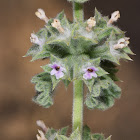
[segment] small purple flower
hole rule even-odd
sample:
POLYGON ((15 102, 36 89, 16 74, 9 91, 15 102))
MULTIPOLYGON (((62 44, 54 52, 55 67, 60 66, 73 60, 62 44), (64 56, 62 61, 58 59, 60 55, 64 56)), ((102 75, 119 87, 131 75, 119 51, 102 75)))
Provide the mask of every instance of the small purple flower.
POLYGON ((56 77, 56 79, 59 79, 63 77, 64 75, 64 71, 65 73, 66 69, 58 64, 55 63, 49 66, 53 69, 52 70, 50 74, 53 75, 57 76, 56 77))
POLYGON ((98 71, 98 68, 97 68, 93 66, 89 67, 85 69, 82 70, 85 72, 83 76, 83 78, 87 80, 92 79, 92 77, 93 77, 97 78, 97 74, 94 72, 98 71))

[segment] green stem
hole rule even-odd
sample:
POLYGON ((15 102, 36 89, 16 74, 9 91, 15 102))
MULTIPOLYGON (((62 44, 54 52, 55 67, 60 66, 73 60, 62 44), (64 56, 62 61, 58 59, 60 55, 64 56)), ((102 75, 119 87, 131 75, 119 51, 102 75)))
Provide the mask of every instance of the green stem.
MULTIPOLYGON (((73 120, 72 128, 73 126, 73 131, 76 131, 74 130, 79 129, 81 136, 80 140, 82 140, 82 136, 83 124, 83 81, 81 80, 75 80, 73 84, 73 90, 74 88, 73 95, 73 118, 72 122, 73 120)), ((73 14, 74 22, 82 22, 84 19, 83 4, 78 3, 74 2, 73 3, 73 14)), ((78 70, 78 64, 75 64, 74 71, 74 77, 76 77, 78 70)))
POLYGON ((84 16, 83 7, 84 7, 83 4, 78 3, 74 2, 73 3, 73 16, 74 22, 82 22, 84 20, 84 16))
MULTIPOLYGON (((75 80, 73 86, 74 91, 73 92, 73 131, 76 131, 74 130, 79 129, 81 136, 81 140, 82 140, 82 136, 83 122, 83 81, 81 80, 75 80)), ((79 65, 75 66, 74 71, 74 75, 76 74, 78 70, 77 71, 77 66, 79 65)))

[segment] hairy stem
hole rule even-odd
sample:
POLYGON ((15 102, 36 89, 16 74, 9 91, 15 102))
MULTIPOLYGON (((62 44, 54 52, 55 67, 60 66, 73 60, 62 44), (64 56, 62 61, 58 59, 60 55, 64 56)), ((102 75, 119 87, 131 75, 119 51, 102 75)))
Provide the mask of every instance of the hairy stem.
MULTIPOLYGON (((78 128, 81 134, 81 140, 82 140, 82 136, 83 122, 83 81, 81 80, 75 80, 73 86, 73 131, 74 131, 78 128)), ((74 70, 74 74, 77 73, 77 68, 78 66, 79 65, 75 66, 74 70)))
POLYGON ((74 22, 82 22, 84 18, 84 17, 83 6, 84 8, 83 4, 78 3, 74 2, 73 3, 73 16, 74 22))
MULTIPOLYGON (((72 123, 73 131, 74 131, 78 128, 81 134, 81 138, 80 139, 82 140, 82 136, 83 122, 83 81, 81 80, 75 80, 73 84, 73 111, 73 125, 72 123)), ((82 22, 84 19, 83 4, 78 3, 74 2, 73 3, 73 16, 74 22, 82 22)), ((74 76, 75 78, 77 71, 78 73, 78 64, 75 64, 74 71, 74 76)))

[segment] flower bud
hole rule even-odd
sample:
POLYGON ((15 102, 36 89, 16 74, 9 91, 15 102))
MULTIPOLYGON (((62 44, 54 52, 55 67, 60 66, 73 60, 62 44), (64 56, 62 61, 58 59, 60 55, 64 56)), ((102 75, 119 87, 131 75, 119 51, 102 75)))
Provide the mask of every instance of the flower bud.
POLYGON ((124 38, 122 38, 118 40, 118 43, 114 45, 114 49, 121 49, 128 46, 130 42, 129 41, 130 38, 126 37, 124 38))
POLYGON ((31 35, 30 39, 31 43, 38 44, 40 44, 39 38, 37 37, 38 36, 33 33, 31 33, 31 35))
POLYGON ((96 21, 94 17, 90 17, 87 21, 87 25, 86 29, 89 33, 91 31, 94 26, 96 26, 96 21))
POLYGON ((35 14, 36 16, 42 20, 44 20, 47 24, 48 22, 48 18, 47 18, 43 9, 38 9, 37 13, 36 11, 35 14))
POLYGON ((116 12, 113 12, 109 21, 108 20, 108 25, 114 23, 112 22, 116 22, 120 17, 120 12, 118 11, 114 11, 116 12))
POLYGON ((36 138, 37 136, 37 140, 48 140, 45 138, 45 134, 40 130, 38 130, 38 132, 40 135, 40 137, 37 133, 36 138))
POLYGON ((32 33, 31 34, 30 40, 32 44, 33 43, 36 44, 40 46, 41 49, 44 44, 45 42, 45 39, 43 38, 38 38, 38 36, 36 34, 32 33))
POLYGON ((60 33, 64 33, 64 29, 63 29, 59 20, 58 19, 54 19, 53 23, 51 23, 52 26, 57 29, 60 33))
POLYGON ((39 120, 37 120, 36 123, 40 128, 43 128, 41 129, 45 132, 47 132, 48 129, 43 121, 39 120))

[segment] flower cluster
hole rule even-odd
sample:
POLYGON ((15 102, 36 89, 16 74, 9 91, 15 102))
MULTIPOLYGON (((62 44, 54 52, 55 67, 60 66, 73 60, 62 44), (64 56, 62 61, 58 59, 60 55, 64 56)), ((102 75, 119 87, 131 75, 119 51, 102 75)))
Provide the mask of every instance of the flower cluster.
POLYGON ((56 16, 55 18, 49 19, 46 17, 45 13, 42 9, 38 9, 36 16, 48 23, 36 34, 32 33, 30 39, 33 44, 25 56, 32 56, 32 61, 43 59, 50 58, 50 65, 46 65, 41 68, 45 71, 33 77, 32 83, 36 84, 35 89, 40 93, 35 96, 33 100, 40 105, 46 108, 50 107, 53 103, 53 92, 56 87, 60 81, 64 82, 65 86, 68 87, 69 83, 75 80, 81 80, 85 83, 88 88, 90 95, 87 95, 86 104, 88 108, 93 109, 93 108, 104 109, 111 107, 114 103, 109 94, 108 93, 112 92, 113 98, 118 98, 118 96, 114 97, 114 93, 120 95, 121 91, 114 82, 119 79, 116 76, 117 69, 115 64, 119 64, 120 59, 131 60, 129 54, 134 54, 128 46, 129 42, 129 38, 125 37, 125 33, 117 27, 112 25, 115 22, 120 18, 120 12, 116 11, 112 14, 110 20, 106 17, 102 16, 102 14, 95 8, 95 15, 87 20, 82 22, 70 22, 66 17, 63 11, 56 16), (108 88, 109 80, 113 84, 108 88), (102 100, 101 95, 108 99, 102 100), (110 99, 113 103, 107 104, 110 99), (103 106, 100 104, 105 102, 107 103, 103 106), (96 99, 96 105, 93 103, 96 99), (112 87, 114 90, 109 91, 112 87), (115 93, 117 89, 118 93, 115 93), (95 96, 90 96, 92 94, 95 96))

